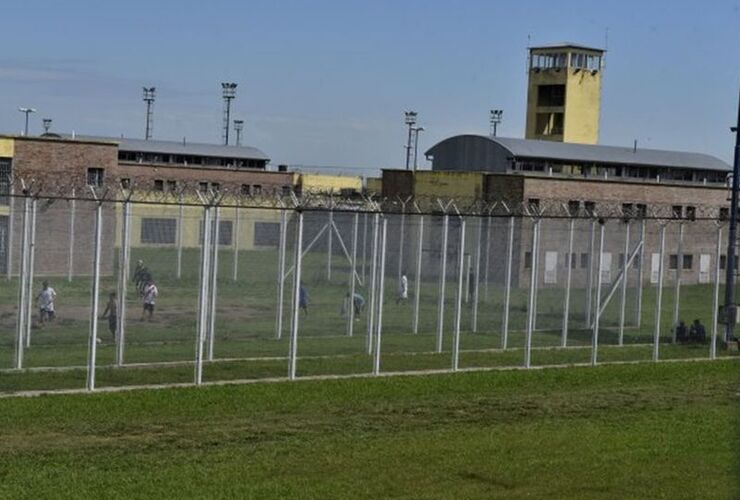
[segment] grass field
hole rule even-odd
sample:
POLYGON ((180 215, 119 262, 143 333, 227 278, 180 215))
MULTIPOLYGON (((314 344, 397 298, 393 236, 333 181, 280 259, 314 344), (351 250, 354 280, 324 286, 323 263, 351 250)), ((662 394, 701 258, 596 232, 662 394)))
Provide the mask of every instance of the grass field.
POLYGON ((0 498, 207 498, 673 498, 730 498, 738 495, 738 363, 733 360, 713 362, 687 362, 387 378, 311 381, 85 395, 66 395, 4 399, 0 416, 0 498))
MULTIPOLYGON (((140 302, 130 284, 125 359, 128 366, 113 369, 114 347, 108 335, 106 321, 100 321, 97 381, 99 387, 129 385, 192 382, 195 345, 198 250, 186 250, 183 256, 183 276, 178 280, 175 276, 175 252, 171 249, 133 249, 132 260, 143 259, 156 279, 161 293, 154 322, 140 321, 140 302), (148 368, 139 364, 161 363, 148 368)), ((216 327, 215 361, 205 366, 204 380, 223 380, 283 377, 287 372, 290 291, 285 294, 284 338, 275 339, 277 254, 273 251, 241 251, 239 280, 232 281, 233 252, 222 249, 220 259, 216 327)), ((304 282, 310 293, 310 315, 301 317, 298 347, 298 376, 362 373, 370 373, 372 361, 366 350, 367 314, 362 314, 354 326, 355 336, 346 336, 346 320, 338 313, 347 288, 349 269, 346 259, 335 256, 331 282, 326 279, 326 253, 309 253, 304 260, 304 282)), ((455 289, 454 279, 447 280, 443 353, 436 353, 436 333, 438 282, 433 276, 423 280, 419 335, 411 334, 413 305, 395 303, 396 280, 389 270, 385 293, 381 368, 384 372, 450 369, 455 289)), ((24 367, 82 367, 86 362, 89 323, 90 277, 77 277, 70 283, 60 277, 51 280, 59 295, 57 302, 58 319, 55 324, 32 328, 32 346, 26 350, 24 367)), ((477 333, 471 333, 471 307, 463 307, 460 368, 515 366, 522 365, 527 289, 515 288, 512 295, 508 351, 500 351, 503 304, 503 291, 500 285, 490 284, 486 300, 482 289, 477 333)), ((581 363, 590 361, 591 332, 584 321, 584 289, 573 289, 568 345, 575 349, 559 349, 563 306, 563 289, 545 286, 539 291, 537 326, 532 359, 534 365, 581 363)), ((6 371, 13 366, 17 281, 0 287, 0 370, 0 392, 84 387, 85 369, 75 368, 63 371, 6 371)), ((636 288, 628 289, 626 347, 617 347, 618 302, 615 298, 606 309, 601 324, 599 361, 651 360, 654 319, 654 287, 645 287, 641 326, 636 328, 636 288)), ((674 345, 669 341, 672 318, 673 290, 669 285, 664 291, 661 346, 661 359, 697 358, 709 356, 709 345, 674 345)), ((681 295, 681 319, 703 318, 709 334, 711 313, 711 285, 684 286, 681 295)), ((101 288, 101 304, 105 302, 107 291, 116 289, 115 279, 105 276, 101 288)), ((365 283, 357 289, 368 298, 365 283)))

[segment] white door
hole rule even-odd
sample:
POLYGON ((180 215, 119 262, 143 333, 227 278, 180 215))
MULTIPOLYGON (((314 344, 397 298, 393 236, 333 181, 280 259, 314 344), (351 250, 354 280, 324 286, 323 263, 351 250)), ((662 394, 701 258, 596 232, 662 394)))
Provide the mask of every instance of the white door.
POLYGON ((660 255, 659 253, 652 253, 651 258, 651 267, 650 282, 653 284, 657 284, 659 279, 660 255))
POLYGON ((545 254, 545 267, 544 284, 557 284, 557 267, 558 253, 554 251, 547 251, 545 254))
POLYGON ((601 270, 601 278, 603 284, 607 284, 611 283, 612 279, 612 270, 611 272, 612 264, 612 254, 608 252, 602 253, 601 270))
POLYGON ((701 254, 699 261, 699 283, 710 283, 710 258, 711 258, 709 254, 701 254))

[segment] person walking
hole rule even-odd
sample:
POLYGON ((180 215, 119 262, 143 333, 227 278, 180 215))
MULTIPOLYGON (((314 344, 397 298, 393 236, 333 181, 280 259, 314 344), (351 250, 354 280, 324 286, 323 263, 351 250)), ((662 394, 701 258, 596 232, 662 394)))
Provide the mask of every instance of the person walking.
POLYGON ((101 317, 101 319, 108 318, 108 327, 113 341, 114 343, 116 339, 117 329, 117 308, 116 293, 112 291, 109 295, 109 299, 107 303, 106 308, 101 317))
POLYGON ((143 306, 142 319, 143 321, 148 314, 148 320, 152 322, 155 306, 155 302, 158 295, 158 290, 153 280, 149 279, 143 289, 143 306))
POLYGON ((401 275, 399 283, 398 293, 396 303, 397 305, 403 302, 404 304, 408 299, 408 279, 404 270, 401 275))
POLYGON ((40 323, 44 323, 48 321, 53 321, 55 318, 55 307, 54 302, 57 295, 54 289, 50 286, 48 281, 43 281, 41 292, 38 294, 37 299, 39 309, 40 323))

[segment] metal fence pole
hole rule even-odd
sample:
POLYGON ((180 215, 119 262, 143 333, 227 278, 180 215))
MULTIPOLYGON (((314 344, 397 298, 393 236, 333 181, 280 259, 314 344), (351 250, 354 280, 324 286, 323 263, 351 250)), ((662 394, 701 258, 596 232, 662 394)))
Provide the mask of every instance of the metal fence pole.
POLYGON ((444 318, 446 284, 447 256, 448 235, 449 229, 449 216, 445 214, 443 217, 443 232, 441 256, 441 265, 439 285, 439 292, 437 318, 437 325, 436 348, 437 352, 442 352, 443 344, 444 318))
POLYGON ((511 297, 512 279, 514 234, 515 224, 515 220, 512 215, 509 219, 509 226, 507 250, 505 286, 504 295, 503 314, 502 331, 501 346, 503 350, 508 348, 509 318, 511 297))
POLYGON ((303 217, 303 211, 297 211, 297 221, 295 245, 294 270, 293 292, 292 315, 289 349, 289 365, 288 376, 290 380, 296 379, 297 357, 297 346, 300 312, 300 293, 301 283, 302 261, 303 217))
POLYGON ((238 279, 239 254, 240 244, 240 209, 237 205, 234 210, 235 210, 235 219, 234 226, 233 245, 234 249, 233 262, 233 274, 232 278, 235 283, 238 279))
POLYGON ((95 389, 96 354, 98 335, 97 337, 98 323, 100 276, 101 242, 102 238, 102 202, 98 202, 96 207, 95 220, 94 263, 93 261, 93 281, 91 302, 90 325, 87 366, 87 382, 86 387, 89 392, 95 389))
POLYGON ((628 284, 628 270, 629 272, 628 260, 630 244, 630 233, 631 225, 629 221, 626 221, 625 226, 625 239, 623 265, 623 276, 621 286, 620 314, 619 319, 619 332, 618 345, 623 347, 624 337, 625 320, 626 310, 627 286, 628 284))
POLYGON ((654 362, 659 360, 659 345, 661 325, 661 314, 662 300, 663 284, 664 268, 665 236, 666 226, 663 224, 660 229, 659 258, 659 272, 655 306, 654 342, 652 358, 654 362))
POLYGON ((465 239, 466 221, 464 217, 460 217, 460 236, 458 262, 458 273, 454 325, 453 333, 452 360, 452 367, 453 371, 457 371, 459 367, 459 358, 460 336, 462 309, 462 302, 464 291, 463 287, 465 270, 463 264, 465 253, 465 239))
POLYGON ((351 259, 350 282, 349 312, 348 316, 349 320, 348 329, 348 336, 353 336, 354 329, 355 311, 354 303, 356 290, 356 279, 357 257, 358 232, 359 228, 359 214, 355 213, 353 216, 353 225, 351 259))
POLYGON ((200 259, 200 284, 198 308, 198 321, 196 341, 195 376, 195 384, 199 386, 202 382, 203 354, 207 327, 206 326, 208 318, 208 290, 210 278, 210 256, 211 234, 211 206, 204 206, 200 259))
POLYGON ((528 313, 525 342, 524 355, 524 368, 530 368, 531 364, 531 354, 532 336, 534 328, 534 323, 535 309, 536 305, 535 301, 537 273, 536 274, 537 262, 539 251, 539 221, 533 221, 531 255, 530 284, 529 292, 528 307, 528 313))
POLYGON ((542 246, 541 229, 542 223, 543 225, 542 219, 538 219, 537 224, 538 241, 537 250, 538 253, 535 260, 533 255, 533 261, 536 265, 534 267, 535 278, 534 301, 532 324, 532 330, 536 332, 537 326, 537 318, 538 304, 540 276, 540 270, 539 266, 540 260, 540 247, 542 246))
POLYGON ((641 221, 640 232, 640 241, 641 247, 639 253, 638 282, 636 306, 636 327, 640 329, 642 321, 643 286, 645 262, 644 258, 645 254, 645 243, 646 223, 644 217, 641 221))
POLYGON ((489 299, 489 281, 490 259, 490 255, 492 218, 489 212, 487 219, 486 238, 486 253, 485 257, 484 280, 484 300, 486 303, 489 299))
POLYGON ((377 314, 376 329, 374 341, 375 346, 373 356, 373 374, 377 376, 380 372, 381 352, 382 321, 384 296, 385 270, 387 246, 387 218, 384 217, 382 223, 382 232, 380 250, 379 281, 379 285, 377 305, 377 314))
POLYGON ((720 284, 721 269, 720 264, 722 244, 722 234, 723 230, 722 226, 717 226, 717 238, 715 254, 715 276, 713 296, 711 337, 710 352, 710 359, 716 359, 716 348, 718 329, 718 323, 720 284))
MULTIPOLYGON (((597 363, 600 321, 601 311, 601 293, 603 281, 604 242, 605 226, 605 222, 599 221, 599 235, 597 269, 596 284, 596 288, 595 292, 596 300, 594 315, 592 338, 591 363, 594 367, 597 363)), ((625 253, 625 260, 628 258, 625 253)))
POLYGON ((675 280, 675 289, 674 298, 672 338, 672 342, 676 344, 677 338, 677 326, 679 322, 680 306, 680 296, 682 275, 683 259, 683 239, 684 227, 683 223, 679 223, 679 230, 677 248, 677 260, 675 280))
POLYGON ((379 213, 374 214, 373 229, 373 237, 372 245, 370 287, 370 302, 368 322, 367 340, 366 345, 367 353, 372 355, 373 347, 374 326, 376 311, 377 283, 378 246, 379 230, 379 213))
POLYGON ((8 222, 7 245, 7 280, 12 280, 13 258, 13 251, 15 230, 14 232, 15 225, 14 222, 16 201, 14 195, 14 184, 12 178, 8 179, 11 183, 8 201, 8 222))
POLYGON ((75 196, 75 190, 72 188, 72 195, 70 211, 69 238, 68 270, 68 274, 67 278, 68 282, 72 281, 74 269, 74 258, 75 236, 76 201, 75 196))
POLYGON ((403 267, 404 250, 405 238, 405 220, 406 222, 405 203, 402 206, 402 211, 400 219, 399 251, 398 256, 398 274, 397 279, 399 283, 404 270, 403 267))
POLYGON ((207 352, 207 357, 208 361, 213 361, 214 357, 215 329, 218 276, 219 268, 220 220, 220 207, 216 205, 215 210, 212 245, 212 249, 211 266, 211 283, 209 288, 210 298, 208 311, 207 352))
POLYGON ((592 219, 590 227, 589 243, 588 248, 588 261, 586 293, 585 312, 585 322, 587 327, 591 325, 592 303, 593 281, 593 271, 594 251, 595 247, 594 243, 595 235, 595 227, 596 221, 592 219))
POLYGON ((561 337, 561 347, 566 347, 568 334, 570 309, 570 301, 572 281, 573 255, 574 239, 575 223, 575 219, 571 218, 569 222, 568 251, 566 255, 566 279, 564 305, 563 319, 561 337))
POLYGON ((329 210, 329 218, 327 236, 327 281, 331 282, 332 272, 332 262, 333 240, 333 211, 329 210))
POLYGON ((177 243, 177 261, 176 276, 179 281, 181 279, 182 271, 182 261, 183 243, 184 221, 184 204, 182 195, 179 196, 179 211, 178 220, 177 243))
POLYGON ((27 294, 27 275, 28 253, 28 246, 30 219, 29 197, 25 195, 23 205, 22 229, 20 255, 18 295, 18 311, 16 337, 15 362, 14 367, 20 370, 23 366, 25 341, 24 343, 25 323, 27 317, 25 313, 30 299, 27 294))
POLYGON ((278 265, 277 280, 277 306, 276 329, 276 337, 278 340, 282 338, 285 279, 286 250, 287 244, 287 213, 285 209, 281 209, 279 235, 278 265))
POLYGON ((419 320, 420 298, 421 294, 422 272, 423 245, 424 215, 419 215, 418 229, 417 234, 417 253, 415 279, 414 314, 412 329, 413 334, 418 334, 419 324, 419 320))
POLYGON ((121 248, 119 253, 120 259, 118 291, 118 307, 116 345, 116 351, 115 362, 117 366, 122 366, 124 362, 125 338, 126 306, 127 288, 129 270, 130 248, 130 203, 127 199, 123 204, 122 211, 122 221, 121 248))
POLYGON ((483 227, 482 221, 479 217, 477 220, 477 238, 474 257, 474 273, 472 313, 471 331, 476 334, 478 330, 478 319, 480 280, 479 278, 480 274, 481 254, 482 235, 483 227))
POLYGON ((363 286, 365 284, 366 276, 366 264, 367 242, 367 234, 368 218, 368 214, 364 212, 363 217, 363 227, 362 258, 361 273, 363 286))
POLYGON ((27 318, 25 324, 25 341, 26 347, 30 347, 31 341, 31 331, 33 303, 33 289, 36 243, 36 227, 37 201, 35 197, 31 203, 31 215, 30 236, 29 240, 30 244, 28 260, 29 258, 27 285, 27 305, 25 313, 27 318))

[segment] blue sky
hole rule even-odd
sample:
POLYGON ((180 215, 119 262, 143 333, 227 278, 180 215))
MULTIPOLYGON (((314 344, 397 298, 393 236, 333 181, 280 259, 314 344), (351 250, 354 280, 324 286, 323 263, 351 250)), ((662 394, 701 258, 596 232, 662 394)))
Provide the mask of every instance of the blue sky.
POLYGON ((155 85, 159 89, 154 118, 154 138, 210 142, 221 141, 220 81, 239 82, 233 116, 245 119, 245 143, 262 148, 277 163, 363 167, 398 167, 404 163, 403 109, 415 109, 426 131, 420 136, 421 151, 448 135, 471 132, 486 133, 488 108, 505 109, 500 135, 523 137, 526 90, 526 37, 536 44, 569 41, 603 47, 608 27, 608 47, 601 124, 601 144, 632 145, 634 138, 644 147, 708 152, 730 162, 733 140, 728 128, 735 121, 740 78, 740 0, 686 1, 499 1, 387 0, 223 1, 37 1, 29 0, 3 5, 4 24, 0 34, 0 132, 19 132, 24 121, 17 106, 33 106, 40 111, 32 120, 32 133, 40 133, 42 116, 53 118, 56 131, 141 137, 145 126, 141 85, 155 85))

